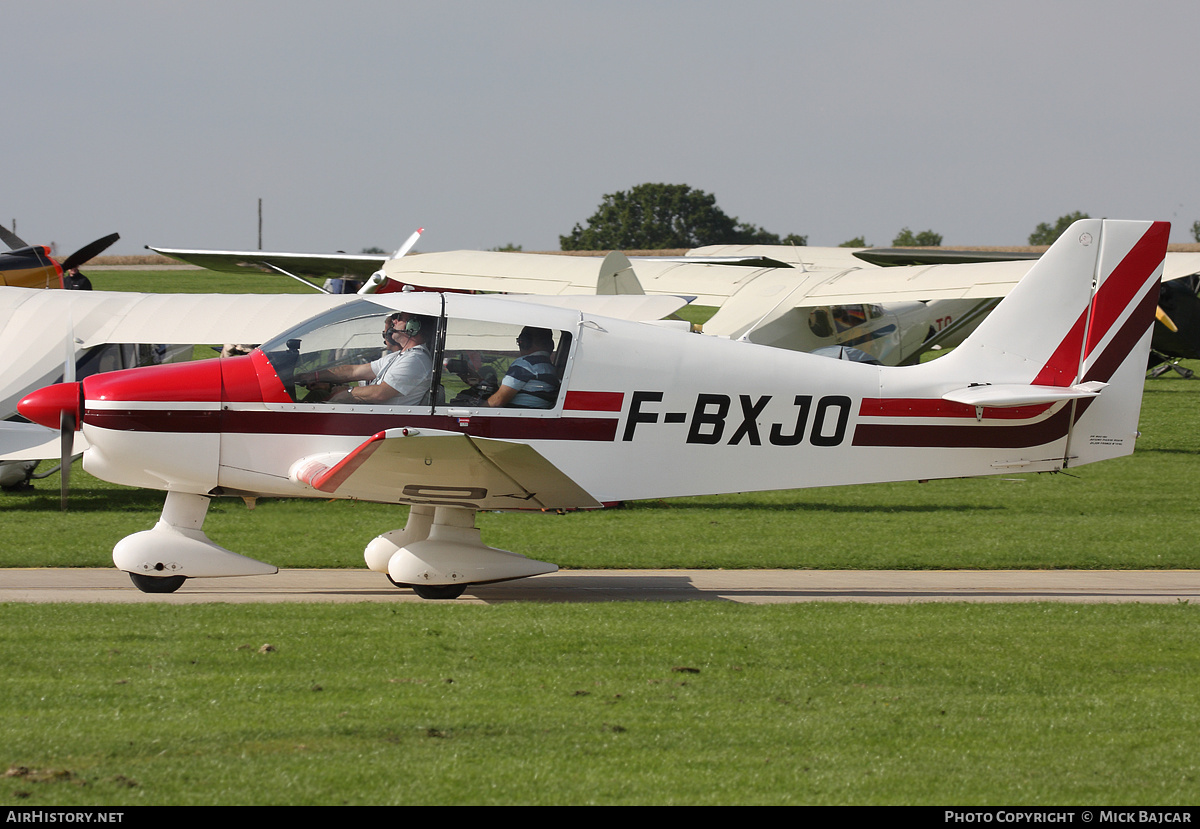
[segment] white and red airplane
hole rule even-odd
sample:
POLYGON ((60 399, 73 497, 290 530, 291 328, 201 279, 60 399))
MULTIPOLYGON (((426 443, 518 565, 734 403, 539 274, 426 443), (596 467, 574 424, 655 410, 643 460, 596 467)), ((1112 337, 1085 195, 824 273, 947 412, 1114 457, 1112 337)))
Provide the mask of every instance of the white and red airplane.
POLYGON ((899 368, 847 362, 583 311, 585 297, 553 300, 426 292, 367 295, 299 324, 245 357, 119 371, 40 389, 20 402, 21 414, 48 427, 83 430, 85 470, 112 482, 168 491, 157 526, 121 540, 113 560, 142 590, 169 593, 191 578, 271 573, 277 568, 225 550, 208 539, 202 528, 210 499, 217 496, 349 498, 411 505, 406 528, 378 535, 364 551, 368 566, 427 598, 456 598, 469 586, 553 572, 557 566, 486 546, 473 523, 476 510, 583 509, 633 499, 1055 470, 1130 454, 1134 448, 1150 336, 1169 231, 1167 222, 1084 220, 1073 225, 958 348, 933 362, 899 368), (380 355, 379 332, 392 339, 396 312, 405 338, 421 336, 432 366, 418 405, 332 400, 317 379, 360 377, 363 361, 380 355), (496 388, 508 384, 509 365, 528 351, 530 328, 552 334, 539 359, 554 368, 537 408, 494 408, 496 388), (412 335, 409 321, 426 320, 412 335))

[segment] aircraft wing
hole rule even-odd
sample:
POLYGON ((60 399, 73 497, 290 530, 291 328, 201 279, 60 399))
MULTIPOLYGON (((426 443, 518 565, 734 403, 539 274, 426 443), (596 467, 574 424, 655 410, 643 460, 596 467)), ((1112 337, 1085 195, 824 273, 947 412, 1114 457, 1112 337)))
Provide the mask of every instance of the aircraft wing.
MULTIPOLYGON (((723 246, 698 249, 708 256, 738 256, 783 262, 789 250, 799 251, 790 267, 752 267, 707 261, 636 259, 630 264, 645 294, 691 296, 697 304, 724 307, 731 302, 758 307, 760 315, 783 307, 1003 297, 1028 271, 1034 260, 974 261, 883 267, 855 258, 853 249, 824 249, 802 262, 804 248, 783 249, 773 246, 723 246)), ((473 251, 417 254, 389 262, 384 268, 389 277, 408 284, 457 290, 559 295, 595 293, 601 266, 600 257, 473 251)), ((1200 253, 1168 253, 1163 279, 1179 278, 1200 271, 1200 253)))
POLYGON ((290 477, 321 492, 377 500, 484 509, 549 509, 596 508, 602 505, 529 445, 435 430, 392 429, 373 436, 350 453, 301 458, 292 466, 290 477))
MULTIPOLYGON (((794 306, 855 302, 880 302, 897 300, 1002 296, 1031 267, 1030 261, 951 266, 879 268, 855 259, 844 266, 806 269, 794 267, 749 267, 711 262, 641 259, 630 263, 645 294, 692 296, 701 305, 723 305, 731 298, 748 290, 764 302, 782 300, 781 291, 794 306)), ((388 276, 407 284, 461 290, 560 295, 595 293, 601 262, 600 258, 474 251, 418 254, 392 261, 385 268, 388 276)))
MULTIPOLYGON (((601 257, 480 251, 451 251, 447 252, 416 254, 389 261, 383 269, 389 277, 403 283, 417 286, 452 290, 551 295, 595 294, 604 262, 601 257)), ((644 292, 649 294, 693 297, 701 305, 718 305, 761 272, 779 268, 756 268, 725 264, 683 262, 676 259, 662 260, 647 258, 630 263, 644 292)))
POLYGON ((377 271, 388 258, 387 254, 318 254, 283 252, 203 250, 172 249, 146 246, 154 252, 211 270, 232 273, 277 273, 282 271, 304 277, 318 279, 351 277, 365 279, 377 271))
MULTIPOLYGON (((0 421, 0 461, 28 461, 41 460, 59 457, 61 450, 59 432, 37 424, 24 422, 0 421)), ((81 430, 75 432, 72 455, 82 454, 88 447, 88 443, 81 430)))
MULTIPOLYGON (((1042 255, 1040 251, 1006 251, 935 248, 843 248, 761 245, 715 245, 688 250, 685 259, 716 261, 776 261, 796 267, 826 269, 860 267, 864 265, 882 267, 949 265, 1024 261, 1030 265, 1042 255)), ((1200 252, 1167 252, 1163 280, 1168 281, 1200 272, 1200 252)))
MULTIPOLYGON (((84 348, 103 343, 260 343, 296 321, 358 298, 354 295, 296 294, 153 294, 95 291, 48 291, 0 286, 0 346, 7 355, 22 355, 49 350, 48 342, 61 342, 69 325, 76 342, 84 348)), ((61 363, 63 348, 53 348, 55 356, 61 363)))

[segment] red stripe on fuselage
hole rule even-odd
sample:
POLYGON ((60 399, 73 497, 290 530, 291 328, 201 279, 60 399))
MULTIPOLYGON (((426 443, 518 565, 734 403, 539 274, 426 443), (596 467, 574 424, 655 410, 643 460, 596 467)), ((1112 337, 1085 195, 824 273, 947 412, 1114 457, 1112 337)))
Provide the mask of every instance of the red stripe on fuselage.
POLYGON ((618 412, 622 411, 624 393, 620 392, 573 391, 568 391, 563 406, 564 410, 573 411, 618 412))
MULTIPOLYGON (((859 415, 870 417, 956 418, 976 420, 976 408, 966 404, 939 399, 904 398, 890 399, 864 398, 860 406, 859 415)), ((984 407, 983 419, 1002 419, 1006 420, 1027 419, 1041 415, 1049 409, 1051 404, 1036 404, 1036 405, 1017 407, 984 407)))
POLYGON ((472 415, 463 426, 458 416, 395 414, 359 412, 265 411, 224 410, 220 411, 190 411, 165 408, 157 409, 105 409, 85 408, 84 421, 90 425, 119 431, 178 432, 260 434, 367 436, 393 428, 434 429, 465 434, 475 437, 502 439, 531 439, 612 442, 615 438, 618 420, 614 418, 493 417, 472 415))

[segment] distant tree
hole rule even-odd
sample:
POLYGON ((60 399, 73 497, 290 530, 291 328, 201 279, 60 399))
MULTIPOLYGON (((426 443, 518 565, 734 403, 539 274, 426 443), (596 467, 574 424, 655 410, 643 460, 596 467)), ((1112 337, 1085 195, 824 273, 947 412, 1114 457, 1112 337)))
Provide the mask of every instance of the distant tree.
POLYGON ((389 253, 383 249, 378 247, 373 246, 371 247, 367 247, 362 249, 361 254, 369 254, 376 255, 389 253))
POLYGON ((941 246, 942 236, 929 229, 915 234, 906 226, 892 241, 892 247, 930 247, 941 246))
POLYGON ((1046 223, 1040 223, 1029 237, 1028 245, 1052 245, 1069 226, 1077 220, 1090 218, 1087 214, 1077 211, 1058 218, 1053 226, 1046 223))
POLYGON ((784 238, 725 214, 716 204, 715 196, 685 185, 645 183, 631 189, 605 195, 601 204, 584 226, 577 223, 570 234, 559 237, 562 250, 664 249, 696 247, 713 244, 806 244, 807 238, 793 233, 784 238))
POLYGON ((1193 237, 1196 242, 1200 242, 1200 220, 1193 222, 1192 229, 1191 227, 1193 237))
POLYGON ((520 245, 515 245, 511 243, 506 244, 506 245, 490 249, 491 251, 502 252, 521 252, 524 248, 520 245))
POLYGON ((865 240, 863 236, 859 236, 841 243, 838 247, 871 247, 865 240))

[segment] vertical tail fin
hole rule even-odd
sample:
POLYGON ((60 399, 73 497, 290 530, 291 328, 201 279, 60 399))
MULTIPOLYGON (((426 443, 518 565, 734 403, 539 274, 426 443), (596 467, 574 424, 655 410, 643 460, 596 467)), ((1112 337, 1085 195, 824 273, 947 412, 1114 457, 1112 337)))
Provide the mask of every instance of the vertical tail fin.
POLYGON ((1103 389, 1098 396, 1072 400, 1064 463, 1076 465, 1132 453, 1136 433, 1151 334, 1170 225, 1165 222, 1084 220, 1074 223, 1044 255, 975 332, 951 355, 982 382, 1006 384, 1012 398, 1020 397, 1018 385, 1054 398, 1056 389, 1085 386, 1103 389))
POLYGON ((1088 381, 1105 382, 1152 324, 1170 223, 1089 219, 1075 222, 1040 259, 997 308, 958 349, 988 371, 1017 382, 1060 387, 1088 381))

